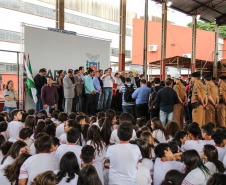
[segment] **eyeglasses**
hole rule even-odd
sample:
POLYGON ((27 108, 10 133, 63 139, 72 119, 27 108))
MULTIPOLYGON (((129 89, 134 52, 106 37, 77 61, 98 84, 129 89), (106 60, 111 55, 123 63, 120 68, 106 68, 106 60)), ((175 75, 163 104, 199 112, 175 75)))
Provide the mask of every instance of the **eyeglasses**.
POLYGON ((149 140, 144 138, 145 139, 137 138, 136 137, 135 141, 142 140, 148 142, 149 142, 149 140))

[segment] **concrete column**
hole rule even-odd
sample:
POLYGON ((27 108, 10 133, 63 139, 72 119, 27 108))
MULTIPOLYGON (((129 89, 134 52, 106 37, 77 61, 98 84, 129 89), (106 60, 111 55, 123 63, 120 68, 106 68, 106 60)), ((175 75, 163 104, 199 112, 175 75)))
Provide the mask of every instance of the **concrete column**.
POLYGON ((143 57, 143 74, 145 75, 145 79, 148 80, 147 71, 147 46, 148 30, 148 0, 145 0, 145 14, 144 18, 145 16, 144 23, 144 42, 143 57))
POLYGON ((197 20, 197 16, 195 15, 193 15, 192 20, 192 46, 191 61, 191 71, 192 73, 195 72, 196 64, 196 36, 197 20))
POLYGON ((56 28, 58 28, 64 30, 64 0, 56 0, 56 28))
POLYGON ((218 48, 219 34, 219 26, 217 23, 215 26, 215 41, 214 54, 213 69, 213 77, 217 77, 218 75, 218 48))

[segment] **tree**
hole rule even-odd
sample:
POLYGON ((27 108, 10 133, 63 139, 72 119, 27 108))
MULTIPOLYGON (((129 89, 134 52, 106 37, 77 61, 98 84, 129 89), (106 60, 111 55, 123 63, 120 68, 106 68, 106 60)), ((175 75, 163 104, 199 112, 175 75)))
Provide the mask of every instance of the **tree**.
MULTIPOLYGON (((215 21, 211 23, 201 22, 203 21, 198 21, 197 24, 197 29, 205 30, 210 31, 215 31, 215 26, 216 22, 215 21)), ((226 26, 219 26, 219 35, 224 38, 226 38, 226 26)), ((192 23, 188 23, 187 26, 191 28, 192 27, 192 23)))

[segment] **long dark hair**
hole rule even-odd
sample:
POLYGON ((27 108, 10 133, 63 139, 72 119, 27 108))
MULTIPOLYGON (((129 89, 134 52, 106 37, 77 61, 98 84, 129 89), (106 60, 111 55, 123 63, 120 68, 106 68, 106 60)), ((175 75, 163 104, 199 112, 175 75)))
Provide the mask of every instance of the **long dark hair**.
POLYGON ((56 184, 57 184, 62 180, 63 176, 64 178, 67 174, 69 178, 65 181, 68 183, 73 179, 75 178, 75 174, 79 175, 80 168, 78 163, 77 158, 73 152, 66 152, 61 159, 60 164, 60 169, 56 176, 56 184))
POLYGON ((181 147, 182 144, 181 139, 182 139, 187 135, 189 134, 185 131, 178 131, 175 135, 174 139, 172 141, 176 142, 179 147, 181 147))
POLYGON ((215 146, 208 144, 206 145, 204 145, 203 151, 206 156, 208 160, 209 161, 213 163, 214 163, 214 164, 216 167, 218 171, 218 172, 223 173, 225 172, 225 168, 223 163, 222 162, 218 160, 218 151, 215 146))
POLYGON ((56 125, 54 123, 50 123, 52 124, 47 125, 45 129, 45 132, 51 137, 55 137, 56 129, 56 125))
POLYGON ((24 162, 24 161, 30 157, 31 157, 31 155, 27 153, 23 153, 19 155, 11 165, 6 166, 6 168, 4 170, 4 176, 6 176, 11 183, 12 184, 18 185, 18 180, 20 172, 20 168, 24 162))
POLYGON ((12 146, 9 151, 4 157, 1 163, 2 165, 7 158, 7 157, 11 156, 13 159, 17 159, 15 158, 19 155, 20 149, 28 145, 23 141, 19 140, 15 142, 12 146))
POLYGON ((136 142, 138 146, 140 149, 142 156, 143 160, 145 158, 150 159, 151 149, 150 151, 149 146, 147 142, 143 140, 139 139, 140 140, 136 140, 138 141, 136 142))
POLYGON ((171 122, 168 122, 165 128, 166 132, 166 139, 167 141, 170 137, 171 135, 174 139, 176 132, 177 132, 181 130, 180 126, 177 122, 173 121, 169 121, 171 122))
POLYGON ((94 166, 90 165, 88 165, 83 168, 82 169, 79 174, 78 183, 77 185, 102 185, 101 181, 94 166))
POLYGON ((108 145, 110 143, 110 139, 112 130, 112 122, 114 118, 116 115, 115 111, 110 109, 111 110, 107 110, 105 114, 106 117, 101 130, 101 135, 106 145, 108 145))
POLYGON ((213 174, 211 178, 207 181, 207 185, 225 185, 226 179, 226 175, 224 174, 216 173, 214 174, 213 174))
POLYGON ((187 150, 189 151, 185 151, 182 155, 181 157, 182 163, 183 161, 186 166, 185 172, 185 176, 190 172, 196 168, 199 168, 204 174, 206 176, 210 174, 209 170, 203 163, 197 151, 195 150, 187 150))
POLYGON ((9 82, 10 83, 14 81, 10 80, 9 80, 6 85, 6 89, 8 89, 9 82))
POLYGON ((167 172, 165 176, 165 178, 161 184, 162 185, 181 185, 183 180, 183 176, 182 173, 181 173, 177 170, 171 170, 167 172))
POLYGON ((100 129, 97 127, 99 126, 93 125, 89 127, 87 135, 87 141, 90 140, 91 140, 91 144, 93 144, 95 150, 97 151, 98 155, 104 150, 105 144, 102 138, 100 133, 100 129))
POLYGON ((37 134, 41 132, 45 132, 45 122, 44 121, 40 121, 39 123, 38 121, 36 128, 34 132, 34 138, 36 139, 37 134))
POLYGON ((34 116, 30 115, 28 115, 25 120, 25 127, 28 127, 32 129, 33 132, 35 128, 35 126, 36 120, 34 116))
POLYGON ((161 118, 156 117, 154 118, 150 121, 154 123, 154 130, 158 130, 157 129, 161 130, 164 134, 165 138, 166 136, 166 131, 160 119, 161 118))

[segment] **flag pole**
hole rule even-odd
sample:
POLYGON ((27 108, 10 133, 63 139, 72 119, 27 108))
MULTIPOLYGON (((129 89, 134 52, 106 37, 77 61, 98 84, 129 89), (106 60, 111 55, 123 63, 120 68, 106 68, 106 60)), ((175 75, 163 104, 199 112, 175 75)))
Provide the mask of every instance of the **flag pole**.
POLYGON ((23 108, 25 111, 25 107, 26 93, 26 83, 25 82, 27 78, 27 74, 25 78, 24 74, 25 76, 25 68, 26 56, 24 52, 23 63, 23 108))

